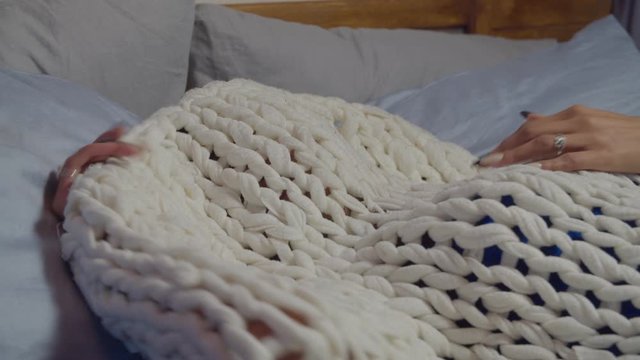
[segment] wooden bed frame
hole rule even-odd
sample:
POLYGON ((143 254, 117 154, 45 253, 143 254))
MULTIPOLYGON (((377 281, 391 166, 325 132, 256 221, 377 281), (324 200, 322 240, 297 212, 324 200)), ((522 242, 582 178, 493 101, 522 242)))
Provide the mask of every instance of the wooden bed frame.
POLYGON ((284 20, 327 27, 347 26, 353 27, 436 29, 461 28, 467 33, 482 34, 515 38, 555 38, 559 40, 567 40, 578 30, 588 23, 611 13, 612 0, 322 0, 316 1, 282 2, 227 5, 237 10, 284 20))

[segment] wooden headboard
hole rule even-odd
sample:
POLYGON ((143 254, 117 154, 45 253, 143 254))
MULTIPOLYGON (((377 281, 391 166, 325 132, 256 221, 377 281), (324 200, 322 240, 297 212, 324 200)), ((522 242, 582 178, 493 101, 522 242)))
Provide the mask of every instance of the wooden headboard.
POLYGON ((227 5, 237 10, 284 20, 327 27, 347 26, 353 27, 436 29, 451 28, 463 28, 464 32, 518 38, 539 38, 548 37, 565 40, 589 22, 607 15, 611 12, 612 0, 323 0, 317 1, 282 2, 227 5))

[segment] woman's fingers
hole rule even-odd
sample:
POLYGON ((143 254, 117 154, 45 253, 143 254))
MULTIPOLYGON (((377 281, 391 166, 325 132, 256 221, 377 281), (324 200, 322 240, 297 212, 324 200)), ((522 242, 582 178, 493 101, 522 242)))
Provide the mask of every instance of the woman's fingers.
POLYGON ((554 135, 559 134, 570 134, 578 132, 592 131, 605 125, 606 121, 612 118, 620 118, 620 115, 602 110, 589 108, 579 105, 575 105, 555 114, 547 116, 531 113, 527 114, 527 120, 518 130, 508 137, 491 152, 496 153, 517 147, 539 136, 546 134, 554 135))
POLYGON ((105 132, 98 137, 94 142, 95 143, 113 142, 117 140, 123 135, 126 130, 124 126, 123 125, 119 125, 105 132))
MULTIPOLYGON (((602 140, 604 134, 609 133, 614 129, 624 132, 623 127, 631 131, 637 127, 637 122, 631 121, 623 115, 577 105, 549 116, 540 116, 536 114, 527 114, 527 120, 519 129, 506 139, 494 150, 487 156, 483 157, 479 163, 484 166, 498 166, 543 160, 557 157, 560 155, 554 145, 554 139, 559 135, 564 135, 567 141, 565 147, 561 149, 563 153, 574 152, 589 150, 603 149, 602 140)), ((562 162, 569 161, 574 162, 570 158, 563 158, 562 162)), ((570 165, 561 165, 565 168, 570 165)))
POLYGON ((54 214, 60 218, 62 218, 64 213, 64 209, 69 192, 70 188, 71 181, 67 181, 63 186, 59 183, 56 191, 51 205, 51 209, 54 214))
MULTIPOLYGON (((479 164, 482 166, 503 166, 513 164, 534 162, 558 156, 558 150, 555 146, 556 135, 543 134, 523 144, 502 152, 494 153, 481 159, 479 164)), ((570 135, 565 135, 565 145, 561 152, 567 152, 580 151, 586 149, 593 141, 592 136, 583 134, 574 134, 570 135)))
POLYGON ((487 156, 479 160, 482 166, 503 166, 518 163, 538 162, 543 169, 566 171, 588 170, 633 173, 640 173, 640 149, 637 145, 640 134, 640 118, 579 106, 573 106, 554 115, 543 117, 528 116, 525 124, 487 156), (559 134, 564 137, 565 143, 557 142, 559 134))
POLYGON ((548 120, 553 121, 576 120, 595 117, 602 117, 621 116, 618 114, 599 109, 590 108, 582 105, 573 105, 559 112, 552 115, 546 117, 548 120))
POLYGON ((82 148, 66 160, 58 176, 58 182, 57 189, 52 204, 52 211, 59 216, 63 216, 62 215, 70 187, 75 177, 85 169, 89 164, 105 160, 110 157, 118 157, 134 155, 139 152, 139 148, 134 145, 124 143, 112 142, 106 143, 93 143, 82 148))
POLYGON ((540 167, 546 170, 563 171, 571 171, 586 170, 607 172, 640 174, 640 151, 636 149, 630 149, 624 142, 619 145, 622 148, 612 152, 601 149, 572 152, 564 154, 558 157, 542 161, 540 161, 540 167))
POLYGON ((607 166, 608 168, 606 157, 603 157, 601 152, 595 151, 580 151, 576 152, 570 152, 557 157, 539 162, 541 168, 546 170, 557 171, 564 171, 568 172, 581 170, 585 170, 608 171, 607 166))
POLYGON ((140 150, 137 146, 129 144, 116 142, 110 142, 106 143, 95 143, 85 146, 79 150, 64 162, 63 168, 70 172, 72 168, 79 170, 93 158, 101 156, 114 156, 118 157, 136 154, 140 150))
POLYGON ((542 135, 521 145, 517 146, 508 150, 497 152, 483 158, 479 161, 481 166, 502 166, 510 164, 531 162, 552 157, 555 153, 553 149, 553 136, 549 135, 542 135))
POLYGON ((546 134, 553 135, 561 133, 566 134, 575 132, 574 126, 571 122, 550 120, 550 117, 545 117, 534 115, 529 115, 526 122, 515 132, 506 139, 491 152, 494 153, 502 152, 508 149, 511 149, 524 144, 536 138, 546 134))

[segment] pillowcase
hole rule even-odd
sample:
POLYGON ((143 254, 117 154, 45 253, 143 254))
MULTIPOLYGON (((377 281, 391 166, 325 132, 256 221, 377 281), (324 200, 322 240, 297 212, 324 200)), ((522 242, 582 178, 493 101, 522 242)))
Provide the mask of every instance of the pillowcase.
POLYGON ((62 260, 60 245, 56 233, 56 222, 52 214, 43 207, 44 191, 50 172, 63 163, 66 158, 81 147, 93 141, 98 135, 119 123, 134 124, 138 122, 138 118, 115 104, 80 86, 44 75, 33 75, 0 69, 0 166, 1 170, 0 195, 2 206, 0 221, 0 305, 0 347, 3 359, 64 359, 70 356, 81 359, 129 359, 133 358, 120 343, 111 338, 97 323, 74 284, 66 266, 62 260))
POLYGON ((426 87, 405 91, 385 97, 371 103, 427 129, 441 139, 453 142, 479 156, 489 152, 524 122, 518 113, 523 110, 546 114, 552 114, 576 104, 632 115, 640 115, 640 55, 631 38, 613 17, 609 16, 593 23, 577 33, 571 41, 529 56, 511 61, 489 69, 468 72, 443 79, 426 87))
POLYGON ((350 101, 364 102, 400 90, 421 86, 445 75, 499 63, 507 59, 551 46, 555 41, 517 41, 481 36, 417 30, 360 29, 341 28, 328 30, 315 26, 292 23, 239 12, 222 6, 201 3, 197 8, 190 58, 189 87, 202 86, 212 80, 229 80, 233 78, 246 78, 269 85, 293 91, 340 97, 350 101))
POLYGON ((106 0, 1 0, 0 5, 0 67, 30 72, 49 74, 88 86, 139 115, 145 117, 158 108, 176 102, 185 92, 188 61, 188 51, 193 23, 194 1, 180 0, 130 0, 126 1, 106 0))

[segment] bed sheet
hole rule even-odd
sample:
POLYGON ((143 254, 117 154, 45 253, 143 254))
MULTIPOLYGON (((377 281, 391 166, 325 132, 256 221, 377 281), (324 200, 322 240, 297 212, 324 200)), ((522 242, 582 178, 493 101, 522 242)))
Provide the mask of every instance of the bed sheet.
POLYGON ((51 171, 76 149, 92 140, 100 133, 120 122, 132 124, 138 121, 136 117, 92 92, 68 82, 41 75, 32 75, 0 69, 0 198, 2 202, 0 214, 0 320, 0 357, 4 360, 79 359, 119 359, 126 360, 139 358, 127 351, 121 343, 108 335, 88 308, 72 280, 68 267, 60 257, 60 245, 56 232, 56 219, 43 208, 45 201, 45 186, 52 178, 51 171))

